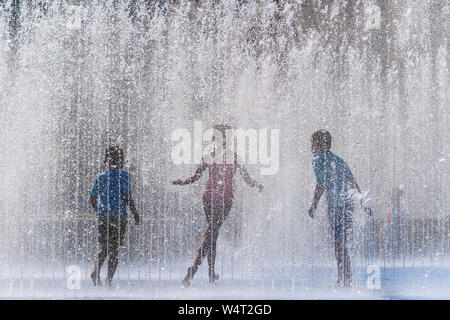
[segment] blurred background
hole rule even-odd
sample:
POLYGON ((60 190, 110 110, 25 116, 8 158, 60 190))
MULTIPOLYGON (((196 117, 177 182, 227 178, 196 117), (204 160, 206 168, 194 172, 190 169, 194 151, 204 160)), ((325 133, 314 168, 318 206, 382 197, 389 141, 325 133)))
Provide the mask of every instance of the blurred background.
POLYGON ((261 275, 265 279, 299 279, 315 286, 335 263, 323 199, 316 221, 306 217, 315 184, 309 138, 316 129, 327 128, 333 137, 332 150, 347 161, 360 186, 375 202, 374 218, 367 218, 361 210, 355 212, 352 251, 354 269, 361 270, 372 264, 395 267, 449 265, 449 105, 449 1, 340 1, 334 0, 287 1, 122 1, 0 1, 0 221, 0 257, 4 266, 1 276, 8 279, 29 274, 43 278, 71 263, 86 263, 86 275, 96 251, 96 219, 88 201, 94 178, 101 171, 105 147, 117 142, 125 151, 134 196, 143 221, 138 228, 130 222, 125 245, 121 250, 119 280, 126 270, 139 270, 145 279, 181 279, 200 242, 205 223, 201 198, 207 174, 196 184, 183 187, 170 185, 172 180, 192 176, 196 165, 174 165, 170 156, 174 144, 170 138, 173 131, 184 127, 193 134, 194 121, 202 121, 205 130, 217 123, 227 123, 235 128, 280 129, 280 170, 274 175, 260 176, 260 165, 248 165, 250 175, 266 187, 262 193, 247 187, 240 176, 235 177, 235 202, 219 239, 218 270, 228 278, 261 275))

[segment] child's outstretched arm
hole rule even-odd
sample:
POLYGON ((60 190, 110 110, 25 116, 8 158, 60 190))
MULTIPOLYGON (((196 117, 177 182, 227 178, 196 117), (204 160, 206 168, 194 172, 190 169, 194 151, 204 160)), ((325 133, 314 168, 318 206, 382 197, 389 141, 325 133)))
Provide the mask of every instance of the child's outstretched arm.
POLYGON ((172 184, 177 185, 184 185, 193 183, 200 179, 200 178, 205 170, 206 170, 207 166, 205 162, 202 162, 196 170, 193 176, 185 180, 179 179, 172 181, 172 184))
POLYGON ((260 184, 255 180, 251 178, 247 170, 244 165, 239 165, 239 169, 242 176, 246 184, 251 187, 257 187, 259 190, 260 193, 263 189, 263 186, 260 184))
POLYGON ((311 218, 314 218, 314 212, 318 205, 320 199, 325 189, 325 184, 323 183, 319 184, 316 184, 313 200, 310 208, 308 212, 311 218))
POLYGON ((93 208, 94 208, 95 212, 97 212, 97 198, 95 196, 91 195, 90 198, 90 203, 93 208))
POLYGON ((137 225, 139 225, 139 215, 135 206, 135 204, 130 192, 125 192, 124 195, 125 202, 129 205, 131 211, 134 217, 135 223, 137 225))

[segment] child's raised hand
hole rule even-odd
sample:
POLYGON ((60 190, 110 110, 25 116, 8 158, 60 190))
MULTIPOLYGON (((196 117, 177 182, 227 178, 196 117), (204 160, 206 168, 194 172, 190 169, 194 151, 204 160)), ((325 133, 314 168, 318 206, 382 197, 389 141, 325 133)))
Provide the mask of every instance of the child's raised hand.
POLYGON ((373 202, 372 199, 368 197, 368 192, 366 192, 362 194, 361 201, 361 206, 364 212, 366 212, 371 217, 374 210, 375 207, 373 202))
POLYGON ((313 207, 311 207, 308 212, 309 216, 314 219, 314 211, 313 207))
POLYGON ((372 216, 373 212, 372 208, 368 207, 367 207, 363 209, 369 216, 372 216))
POLYGON ((139 225, 139 220, 140 222, 139 216, 137 213, 135 216, 134 214, 135 225, 139 225))

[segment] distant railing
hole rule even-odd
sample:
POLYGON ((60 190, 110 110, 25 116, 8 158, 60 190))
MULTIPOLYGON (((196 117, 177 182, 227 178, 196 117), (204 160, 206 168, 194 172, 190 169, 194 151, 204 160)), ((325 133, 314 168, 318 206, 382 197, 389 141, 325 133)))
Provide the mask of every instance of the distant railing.
MULTIPOLYGON (((4 233, 0 235, 2 249, 0 253, 7 259, 11 257, 23 257, 39 259, 60 259, 65 260, 92 259, 98 249, 97 241, 96 214, 82 214, 50 215, 30 217, 24 220, 10 222, 4 233)), ((425 260, 430 262, 439 261, 444 257, 450 257, 450 220, 448 216, 440 218, 408 218, 397 224, 389 224, 382 218, 374 218, 371 228, 361 231, 356 237, 353 254, 362 259, 370 260, 399 261, 425 260)), ((136 226, 130 214, 128 228, 124 246, 120 250, 125 259, 144 261, 161 260, 167 262, 192 257, 193 251, 200 242, 205 226, 203 216, 195 215, 188 215, 184 216, 176 215, 155 216, 143 214, 140 218, 140 225, 136 226)))

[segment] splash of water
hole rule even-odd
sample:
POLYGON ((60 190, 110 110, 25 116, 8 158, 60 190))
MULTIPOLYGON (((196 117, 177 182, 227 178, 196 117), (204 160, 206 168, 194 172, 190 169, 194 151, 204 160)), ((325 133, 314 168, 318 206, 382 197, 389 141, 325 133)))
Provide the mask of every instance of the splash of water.
MULTIPOLYGON (((309 137, 318 128, 327 128, 333 135, 333 150, 348 161, 362 189, 369 190, 375 205, 376 257, 385 259, 388 251, 383 234, 385 212, 390 203, 390 190, 401 183, 406 186, 403 200, 409 215, 400 256, 412 263, 442 261, 449 252, 448 227, 449 188, 448 71, 448 4, 432 1, 411 1, 404 6, 394 2, 377 7, 383 14, 381 23, 367 24, 374 7, 361 2, 356 4, 334 1, 314 5, 307 2, 279 4, 268 1, 167 5, 140 1, 44 2, 37 4, 0 3, 0 120, 1 174, 3 183, 0 187, 1 233, 1 256, 7 261, 21 261, 22 265, 36 261, 45 265, 89 260, 95 252, 95 224, 87 200, 93 178, 100 172, 103 149, 111 142, 124 146, 133 180, 133 190, 145 222, 141 228, 130 227, 126 248, 120 253, 123 261, 136 261, 149 273, 170 269, 174 278, 185 271, 176 263, 190 259, 204 224, 201 203, 202 183, 181 190, 170 185, 171 180, 192 174, 195 166, 177 166, 172 163, 170 133, 179 128, 192 129, 195 119, 209 125, 225 122, 236 128, 280 128, 280 171, 274 176, 258 176, 259 168, 250 166, 250 173, 264 184, 265 190, 260 195, 248 188, 237 177, 234 209, 224 228, 218 262, 228 275, 237 276, 244 270, 276 277, 271 269, 276 263, 289 278, 300 268, 312 270, 306 277, 311 278, 334 260, 322 208, 318 221, 310 221, 306 214, 315 180, 311 165, 309 137)), ((368 263, 366 219, 359 214, 356 218, 354 252, 360 257, 353 262, 360 267, 368 263)))

